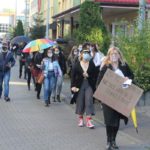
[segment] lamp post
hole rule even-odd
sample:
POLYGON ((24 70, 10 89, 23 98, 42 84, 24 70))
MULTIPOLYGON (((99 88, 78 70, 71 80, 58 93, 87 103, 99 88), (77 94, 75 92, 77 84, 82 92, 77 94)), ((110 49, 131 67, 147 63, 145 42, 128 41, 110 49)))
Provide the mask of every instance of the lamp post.
POLYGON ((17 22, 17 0, 15 2, 15 19, 14 23, 15 21, 14 26, 16 26, 17 22))
POLYGON ((49 22, 50 16, 49 18, 50 14, 50 0, 47 0, 48 4, 47 5, 47 11, 46 24, 46 38, 49 38, 49 22))
POLYGON ((146 10, 145 12, 146 6, 146 1, 144 0, 139 0, 139 12, 138 25, 138 29, 141 31, 143 27, 143 24, 145 20, 145 14, 146 10))
POLYGON ((29 0, 25 0, 25 23, 24 21, 25 29, 25 35, 27 36, 28 35, 29 21, 29 0))

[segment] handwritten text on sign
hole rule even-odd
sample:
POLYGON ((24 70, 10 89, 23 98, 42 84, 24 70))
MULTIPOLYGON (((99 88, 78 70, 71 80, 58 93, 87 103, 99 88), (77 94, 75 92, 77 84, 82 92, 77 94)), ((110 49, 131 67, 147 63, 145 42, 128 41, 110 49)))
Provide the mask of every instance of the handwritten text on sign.
POLYGON ((133 84, 131 85, 127 88, 122 88, 122 85, 124 81, 124 79, 113 72, 112 70, 108 69, 107 70, 96 91, 94 94, 94 97, 99 100, 103 102, 105 104, 111 107, 117 111, 128 117, 129 116, 131 111, 135 106, 137 103, 143 92, 143 90, 138 87, 137 86, 133 84))

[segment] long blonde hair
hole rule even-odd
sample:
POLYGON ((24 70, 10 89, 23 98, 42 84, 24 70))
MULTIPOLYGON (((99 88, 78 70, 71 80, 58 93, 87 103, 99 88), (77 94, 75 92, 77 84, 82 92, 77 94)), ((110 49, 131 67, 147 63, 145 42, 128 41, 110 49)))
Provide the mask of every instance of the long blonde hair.
POLYGON ((108 49, 108 50, 107 54, 102 63, 101 68, 105 65, 107 65, 111 64, 110 57, 110 55, 115 49, 119 55, 119 60, 122 65, 126 64, 125 63, 125 59, 123 58, 123 54, 122 53, 119 49, 118 47, 112 46, 108 49))

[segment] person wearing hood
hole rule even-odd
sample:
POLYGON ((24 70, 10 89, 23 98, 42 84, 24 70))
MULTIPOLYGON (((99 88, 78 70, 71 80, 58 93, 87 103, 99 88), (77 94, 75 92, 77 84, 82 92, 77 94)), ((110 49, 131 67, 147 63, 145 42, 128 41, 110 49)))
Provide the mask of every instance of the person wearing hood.
POLYGON ((4 82, 4 100, 6 101, 10 101, 9 94, 9 87, 10 75, 11 69, 15 64, 15 60, 12 53, 8 50, 8 46, 7 43, 2 43, 2 51, 0 53, 0 99, 2 95, 3 86, 2 88, 3 84, 3 80, 4 82))

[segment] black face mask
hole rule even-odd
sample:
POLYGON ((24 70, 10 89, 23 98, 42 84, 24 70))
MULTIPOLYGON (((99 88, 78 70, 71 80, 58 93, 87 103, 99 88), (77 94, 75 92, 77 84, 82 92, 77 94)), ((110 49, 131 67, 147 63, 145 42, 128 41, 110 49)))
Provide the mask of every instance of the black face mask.
POLYGON ((3 52, 7 52, 7 48, 6 47, 2 47, 3 52))

